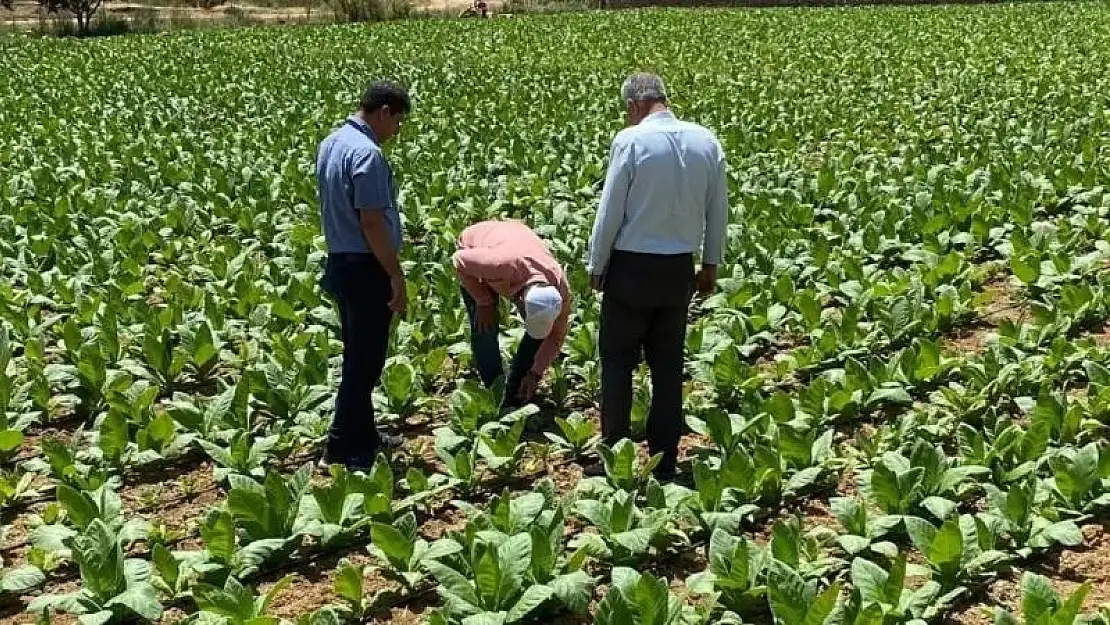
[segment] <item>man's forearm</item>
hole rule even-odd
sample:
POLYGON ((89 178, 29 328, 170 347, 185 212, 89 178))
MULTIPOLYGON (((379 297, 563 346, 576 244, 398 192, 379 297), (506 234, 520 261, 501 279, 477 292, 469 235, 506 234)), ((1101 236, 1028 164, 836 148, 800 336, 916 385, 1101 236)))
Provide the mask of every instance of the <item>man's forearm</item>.
POLYGON ((710 197, 706 218, 703 247, 703 264, 713 266, 722 263, 727 242, 728 202, 728 192, 727 169, 723 159, 717 174, 717 179, 710 197))
POLYGON ((391 242, 389 233, 384 223, 362 223, 363 234, 371 251, 390 277, 402 274, 398 253, 391 242))

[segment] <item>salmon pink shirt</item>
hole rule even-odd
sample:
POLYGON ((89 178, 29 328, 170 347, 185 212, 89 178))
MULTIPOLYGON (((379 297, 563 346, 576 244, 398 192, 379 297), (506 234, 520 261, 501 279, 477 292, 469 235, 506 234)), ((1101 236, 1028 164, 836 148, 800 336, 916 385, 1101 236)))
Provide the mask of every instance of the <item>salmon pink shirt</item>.
POLYGON ((522 223, 514 221, 485 221, 472 225, 463 231, 457 241, 458 250, 453 257, 453 264, 463 286, 479 306, 493 305, 498 295, 514 301, 526 287, 536 284, 547 284, 558 289, 563 299, 562 309, 553 326, 550 334, 545 338, 537 352, 531 372, 540 378, 557 356, 566 338, 572 301, 566 276, 546 245, 532 230, 522 223))

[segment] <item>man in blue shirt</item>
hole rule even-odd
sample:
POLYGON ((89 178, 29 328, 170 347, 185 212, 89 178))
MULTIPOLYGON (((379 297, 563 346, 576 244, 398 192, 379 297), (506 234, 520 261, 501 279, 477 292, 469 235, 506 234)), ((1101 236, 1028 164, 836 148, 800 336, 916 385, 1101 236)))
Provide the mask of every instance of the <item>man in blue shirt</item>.
MULTIPOLYGON (((663 81, 653 74, 634 74, 621 86, 629 126, 614 138, 602 198, 591 237, 588 270, 593 288, 604 293, 599 342, 602 365, 602 417, 604 438, 610 445, 630 435, 633 372, 644 355, 651 372, 653 395, 647 426, 649 451, 663 454, 655 473, 662 479, 673 479, 683 424, 682 399, 685 337, 689 302, 695 289, 705 295, 714 290, 726 240, 728 212, 726 166, 723 149, 715 135, 704 127, 677 119, 670 111, 663 81), (701 270, 695 277, 694 254, 701 251, 701 270)), ((586 473, 597 474, 601 467, 590 467, 586 473)))
POLYGON ((372 82, 365 92, 358 110, 320 144, 317 157, 317 175, 322 222, 329 253, 322 284, 338 305, 343 347, 342 373, 333 419, 324 456, 326 462, 343 464, 354 470, 370 469, 378 450, 399 447, 402 439, 377 431, 371 393, 380 380, 387 355, 392 315, 403 313, 407 299, 405 280, 398 254, 403 240, 392 171, 380 146, 396 135, 412 104, 405 89, 388 82, 372 82))

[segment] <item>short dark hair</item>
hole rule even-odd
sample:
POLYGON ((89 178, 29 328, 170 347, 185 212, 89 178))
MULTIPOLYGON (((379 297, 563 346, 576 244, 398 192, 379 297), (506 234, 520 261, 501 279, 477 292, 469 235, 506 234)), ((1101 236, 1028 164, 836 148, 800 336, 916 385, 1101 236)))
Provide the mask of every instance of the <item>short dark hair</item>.
POLYGON ((364 92, 360 102, 360 108, 363 112, 372 113, 387 105, 393 114, 408 114, 411 109, 411 101, 407 90, 400 85, 387 81, 378 80, 370 83, 364 92))

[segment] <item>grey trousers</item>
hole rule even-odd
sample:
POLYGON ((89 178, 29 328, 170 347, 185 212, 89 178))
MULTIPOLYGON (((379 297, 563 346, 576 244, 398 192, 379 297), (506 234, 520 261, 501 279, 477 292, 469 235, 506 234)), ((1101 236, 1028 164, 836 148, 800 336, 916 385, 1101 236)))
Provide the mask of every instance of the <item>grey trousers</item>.
POLYGON ((602 417, 604 438, 609 445, 630 436, 633 389, 633 374, 643 358, 649 366, 652 382, 652 402, 647 424, 649 452, 664 454, 659 470, 673 472, 677 457, 677 447, 683 428, 682 395, 686 329, 689 305, 694 286, 693 255, 658 255, 616 251, 611 258, 605 277, 599 342, 602 368, 602 417))

